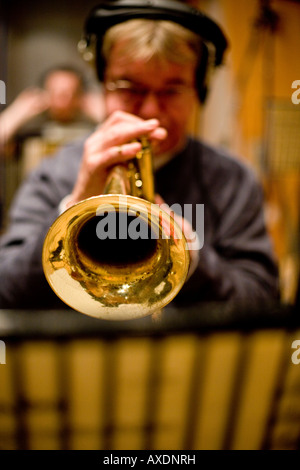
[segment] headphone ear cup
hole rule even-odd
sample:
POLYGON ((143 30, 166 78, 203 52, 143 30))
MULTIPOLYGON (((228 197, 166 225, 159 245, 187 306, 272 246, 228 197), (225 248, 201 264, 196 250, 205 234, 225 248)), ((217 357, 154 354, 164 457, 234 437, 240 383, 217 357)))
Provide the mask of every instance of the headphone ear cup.
POLYGON ((96 68, 98 79, 102 82, 104 81, 104 77, 105 63, 102 53, 102 39, 98 38, 96 42, 96 68))
POLYGON ((202 46, 202 50, 198 65, 196 69, 196 85, 199 99, 202 104, 204 103, 208 94, 208 87, 207 78, 208 72, 209 54, 207 45, 203 43, 202 46))

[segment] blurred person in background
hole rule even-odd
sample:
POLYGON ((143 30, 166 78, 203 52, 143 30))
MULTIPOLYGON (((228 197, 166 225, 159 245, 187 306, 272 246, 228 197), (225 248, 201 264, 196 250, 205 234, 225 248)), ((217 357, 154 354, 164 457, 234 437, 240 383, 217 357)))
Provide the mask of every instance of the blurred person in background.
POLYGON ((3 150, 8 144, 8 152, 20 156, 23 176, 27 175, 40 161, 43 156, 51 154, 60 146, 70 141, 83 136, 92 131, 103 118, 104 107, 101 92, 89 91, 87 87, 85 78, 82 72, 74 67, 65 65, 53 67, 46 71, 40 80, 41 86, 36 88, 28 88, 22 91, 15 99, 0 115, 0 144, 3 150))

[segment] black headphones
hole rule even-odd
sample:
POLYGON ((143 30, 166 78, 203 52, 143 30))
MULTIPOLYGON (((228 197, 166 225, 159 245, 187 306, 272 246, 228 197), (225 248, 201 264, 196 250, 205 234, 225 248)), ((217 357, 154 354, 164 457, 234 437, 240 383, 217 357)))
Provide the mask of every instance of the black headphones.
POLYGON ((177 0, 110 0, 103 1, 93 8, 86 21, 85 26, 84 36, 79 45, 79 50, 82 54, 84 59, 90 61, 94 59, 96 53, 96 67, 99 80, 103 82, 103 75, 105 67, 104 59, 101 54, 103 37, 106 31, 112 26, 126 21, 132 19, 144 19, 165 20, 174 22, 186 28, 199 35, 203 43, 203 47, 201 53, 201 59, 197 68, 196 77, 198 93, 201 102, 204 102, 207 94, 207 78, 210 65, 216 67, 222 64, 225 51, 228 45, 227 40, 220 27, 212 20, 200 11, 177 0))

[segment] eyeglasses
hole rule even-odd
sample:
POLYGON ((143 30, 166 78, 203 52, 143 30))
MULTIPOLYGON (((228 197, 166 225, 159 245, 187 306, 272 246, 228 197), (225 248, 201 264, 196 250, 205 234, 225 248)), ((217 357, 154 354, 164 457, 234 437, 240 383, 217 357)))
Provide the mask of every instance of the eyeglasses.
POLYGON ((106 90, 110 92, 116 92, 125 103, 140 104, 143 102, 148 94, 153 93, 161 104, 167 105, 176 103, 182 100, 186 95, 194 92, 194 87, 182 84, 175 85, 171 85, 166 88, 159 90, 152 90, 135 83, 128 80, 123 80, 119 80, 109 81, 105 83, 106 90))

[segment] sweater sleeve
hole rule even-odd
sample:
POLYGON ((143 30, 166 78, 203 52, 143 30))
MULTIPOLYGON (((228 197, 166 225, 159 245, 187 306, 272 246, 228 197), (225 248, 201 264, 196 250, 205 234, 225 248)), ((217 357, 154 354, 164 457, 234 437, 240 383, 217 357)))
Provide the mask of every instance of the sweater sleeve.
POLYGON ((10 211, 8 228, 0 241, 0 308, 60 308, 65 306, 52 291, 45 278, 42 266, 42 250, 45 237, 49 228, 59 214, 59 204, 63 197, 68 193, 72 186, 72 174, 75 170, 75 159, 72 163, 68 153, 49 158, 44 161, 38 170, 34 171, 30 176, 21 186, 16 196, 10 211))
POLYGON ((179 300, 190 301, 224 301, 247 308, 255 307, 263 303, 278 301, 278 271, 272 248, 271 241, 265 225, 263 191, 253 172, 242 165, 229 162, 230 176, 221 167, 219 175, 214 173, 214 180, 208 179, 207 191, 211 194, 206 200, 205 208, 204 225, 207 223, 209 227, 205 232, 204 242, 199 254, 199 262, 192 275, 180 293, 179 300))

